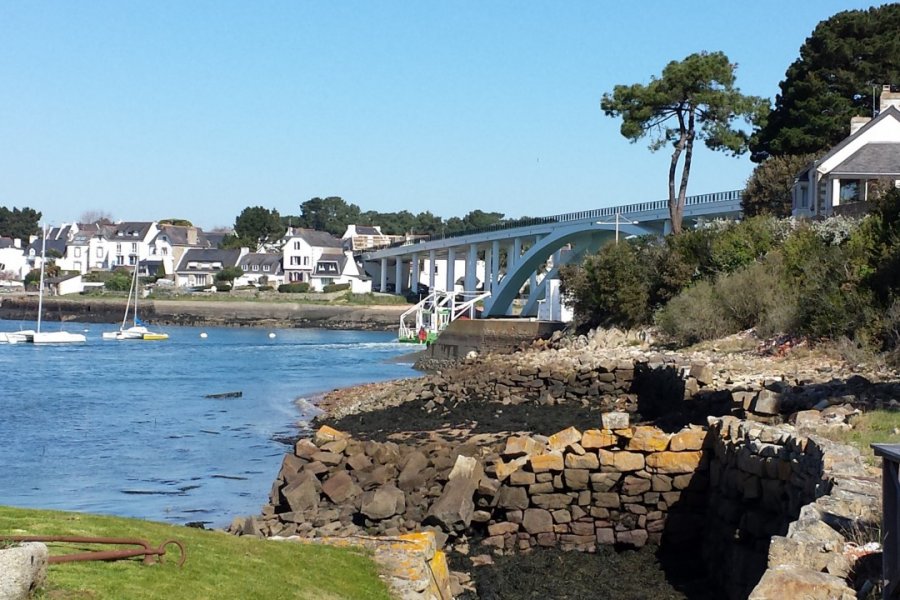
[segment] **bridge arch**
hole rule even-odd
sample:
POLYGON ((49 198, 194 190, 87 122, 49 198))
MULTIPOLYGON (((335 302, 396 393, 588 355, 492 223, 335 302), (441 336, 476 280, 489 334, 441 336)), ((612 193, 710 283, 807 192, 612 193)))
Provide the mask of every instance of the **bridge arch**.
MULTIPOLYGON (((492 295, 483 313, 483 317, 499 317, 507 314, 522 287, 546 260, 553 253, 570 243, 585 239, 586 234, 590 236, 596 245, 598 235, 603 235, 603 240, 612 240, 615 236, 612 224, 596 223, 589 225, 582 224, 557 229, 539 240, 522 255, 515 262, 492 292, 492 295)), ((646 235, 648 230, 632 224, 618 224, 619 235, 646 235)), ((537 290, 530 290, 532 294, 537 290)))

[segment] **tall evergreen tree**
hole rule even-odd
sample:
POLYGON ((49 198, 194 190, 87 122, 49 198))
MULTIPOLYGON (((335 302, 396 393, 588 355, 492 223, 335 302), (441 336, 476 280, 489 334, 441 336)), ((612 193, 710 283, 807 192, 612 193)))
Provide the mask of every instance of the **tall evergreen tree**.
POLYGON ((900 4, 894 3, 865 10, 853 10, 841 12, 819 23, 800 49, 800 56, 787 70, 773 109, 751 140, 752 159, 758 163, 770 156, 796 155, 819 152, 835 145, 848 135, 851 116, 871 116, 882 85, 900 83, 900 4))

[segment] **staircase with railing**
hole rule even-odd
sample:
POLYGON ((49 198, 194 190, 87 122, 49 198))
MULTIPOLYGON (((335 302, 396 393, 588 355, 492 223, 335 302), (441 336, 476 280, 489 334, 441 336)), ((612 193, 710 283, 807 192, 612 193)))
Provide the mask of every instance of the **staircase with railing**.
POLYGON ((430 294, 401 315, 398 338, 399 342, 410 343, 429 344, 435 341, 440 333, 453 321, 460 318, 475 318, 478 304, 490 296, 490 292, 467 291, 459 292, 449 292, 433 290, 430 294))

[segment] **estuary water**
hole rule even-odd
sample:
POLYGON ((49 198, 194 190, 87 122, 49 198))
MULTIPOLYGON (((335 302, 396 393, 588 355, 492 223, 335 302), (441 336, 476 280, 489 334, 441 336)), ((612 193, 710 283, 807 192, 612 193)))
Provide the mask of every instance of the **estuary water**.
MULTIPOLYGON (((167 342, 101 341, 101 332, 115 329, 116 325, 65 323, 66 331, 86 333, 87 343, 70 345, 0 344, 0 505, 94 512, 176 523, 200 522, 212 527, 225 527, 235 515, 258 514, 265 503, 290 438, 300 433, 316 411, 303 400, 334 388, 416 375, 411 366, 393 360, 410 351, 410 346, 398 344, 394 333, 310 329, 158 328, 171 336, 167 342), (205 396, 240 391, 242 397, 214 399, 205 396)), ((0 332, 32 328, 34 323, 0 320, 0 332)), ((60 328, 59 324, 44 324, 44 331, 60 328)))

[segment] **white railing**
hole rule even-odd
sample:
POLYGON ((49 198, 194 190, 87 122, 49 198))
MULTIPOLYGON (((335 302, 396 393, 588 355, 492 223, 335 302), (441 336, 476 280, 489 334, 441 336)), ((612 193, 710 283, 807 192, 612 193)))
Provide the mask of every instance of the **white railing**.
POLYGON ((490 296, 489 292, 468 291, 458 292, 447 292, 434 289, 431 293, 401 315, 398 336, 399 341, 404 342, 430 343, 453 321, 459 318, 475 318, 477 304, 490 296))

